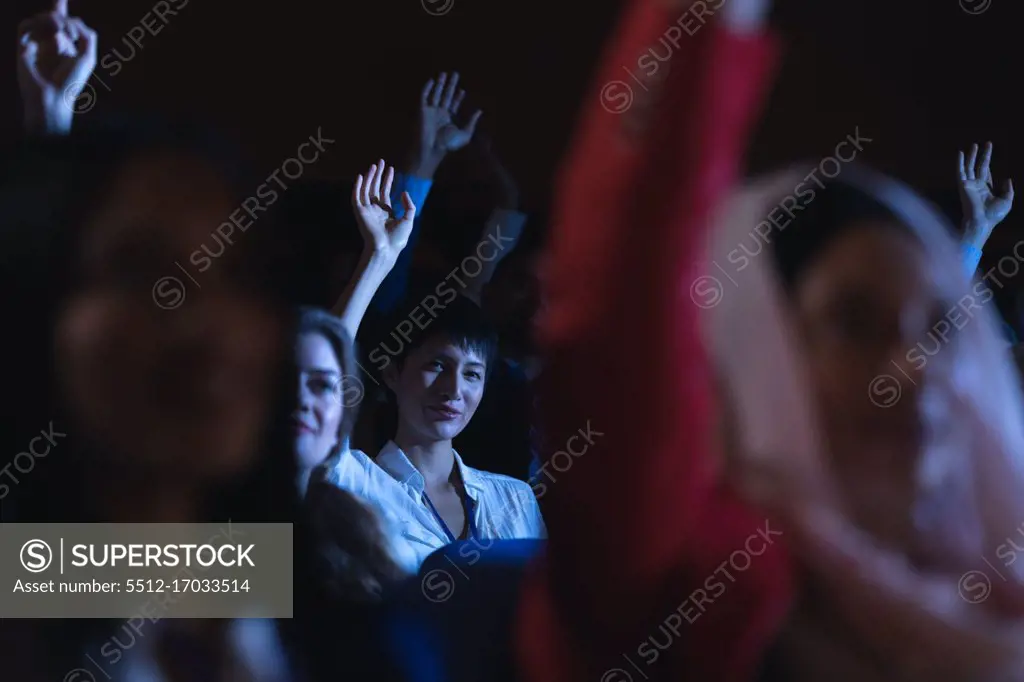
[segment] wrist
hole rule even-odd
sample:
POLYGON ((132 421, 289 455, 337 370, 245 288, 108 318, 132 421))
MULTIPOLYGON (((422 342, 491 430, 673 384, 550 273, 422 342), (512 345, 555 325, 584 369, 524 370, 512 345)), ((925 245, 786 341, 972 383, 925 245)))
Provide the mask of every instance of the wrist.
POLYGON ((379 247, 375 245, 367 245, 364 249, 359 262, 360 270, 370 275, 378 275, 382 278, 386 276, 394 266, 397 260, 397 255, 390 249, 386 247, 379 247))
POLYGON ((963 240, 979 247, 987 240, 992 230, 991 227, 986 220, 974 218, 968 218, 963 223, 963 240))
POLYGON ((445 157, 445 152, 427 151, 420 150, 412 155, 407 166, 407 170, 408 174, 416 177, 427 179, 432 179, 438 168, 445 157))
POLYGON ((73 111, 57 98, 42 94, 33 101, 26 100, 23 111, 25 129, 27 133, 42 135, 63 135, 69 133, 72 125, 73 111))

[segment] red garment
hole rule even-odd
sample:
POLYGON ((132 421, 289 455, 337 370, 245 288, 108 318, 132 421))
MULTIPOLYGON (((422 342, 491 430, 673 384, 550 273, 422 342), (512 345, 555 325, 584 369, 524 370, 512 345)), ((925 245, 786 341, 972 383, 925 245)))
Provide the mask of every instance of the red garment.
POLYGON ((744 508, 719 486, 714 471, 717 418, 710 375, 698 333, 698 309, 688 296, 704 246, 709 213, 733 183, 774 62, 774 44, 766 36, 739 37, 711 24, 692 31, 696 22, 651 0, 636 0, 629 6, 591 102, 560 182, 561 193, 546 268, 548 310, 540 329, 547 364, 539 385, 547 452, 587 450, 570 463, 552 460, 540 482, 550 539, 547 555, 525 588, 520 614, 519 649, 524 678, 534 682, 617 682, 646 679, 741 680, 752 676, 789 605, 789 568, 777 542, 738 574, 694 620, 692 603, 671 645, 659 650, 647 639, 654 634, 663 645, 673 630, 659 630, 670 616, 704 582, 764 524, 764 518, 744 508), (615 80, 631 86, 636 97, 631 108, 621 115, 607 111, 626 102, 622 84, 606 85, 615 80), (687 27, 675 47, 667 31, 673 25, 687 27), (635 82, 656 63, 655 81, 635 82), (646 56, 671 52, 671 62, 658 62, 646 56), (583 431, 589 439, 566 442, 583 431))

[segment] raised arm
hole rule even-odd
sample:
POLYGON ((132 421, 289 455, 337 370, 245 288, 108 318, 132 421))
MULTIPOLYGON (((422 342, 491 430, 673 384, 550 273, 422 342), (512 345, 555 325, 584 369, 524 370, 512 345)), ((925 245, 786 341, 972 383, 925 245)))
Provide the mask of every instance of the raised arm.
POLYGON ((962 222, 963 229, 962 248, 965 266, 972 276, 981 259, 983 247, 997 225, 1005 219, 1012 207, 1014 192, 1012 180, 1005 180, 1002 195, 996 195, 993 191, 993 180, 991 170, 991 161, 994 145, 989 141, 978 159, 979 148, 977 144, 973 145, 968 158, 961 150, 959 154, 959 189, 963 213, 962 222))
POLYGON ((540 329, 547 367, 540 378, 547 453, 580 445, 578 434, 587 433, 586 453, 573 459, 572 469, 538 475, 550 537, 546 562, 525 598, 520 631, 524 663, 532 680, 630 679, 629 664, 652 665, 637 649, 669 619, 680 624, 680 642, 667 651, 649 650, 659 662, 650 679, 717 679, 752 675, 759 653, 750 649, 780 614, 764 612, 759 589, 745 587, 771 562, 767 559, 726 587, 707 611, 687 608, 684 602, 726 560, 761 523, 715 501, 712 387, 698 332, 698 310, 687 294, 703 250, 710 213, 734 182, 774 59, 773 45, 763 33, 768 3, 762 0, 731 0, 719 6, 712 24, 704 25, 711 2, 673 8, 654 0, 633 0, 603 70, 604 75, 562 178, 546 273, 548 307, 540 329), (622 68, 665 37, 676 47, 670 64, 653 64, 664 71, 641 86, 625 82, 622 68))
POLYGON ((351 338, 355 339, 359 327, 374 295, 407 245, 417 210, 408 193, 402 193, 403 213, 402 218, 396 218, 391 203, 390 195, 394 178, 394 168, 388 167, 382 160, 370 167, 365 180, 362 174, 358 176, 354 185, 352 199, 353 207, 364 241, 364 250, 354 275, 332 310, 342 321, 351 338))
POLYGON ((18 45, 17 72, 19 88, 23 103, 25 131, 30 134, 62 135, 70 132, 74 114, 80 110, 79 100, 97 63, 97 34, 79 18, 68 16, 67 0, 57 0, 51 12, 39 14, 21 23, 18 29, 18 45))
POLYGON ((478 136, 478 145, 489 173, 498 189, 498 205, 487 220, 478 243, 474 250, 481 263, 481 270, 475 275, 466 277, 466 295, 479 304, 481 300, 483 290, 493 277, 501 261, 508 257, 518 244, 528 217, 519 210, 519 188, 514 178, 494 150, 490 140, 483 136, 478 136))
MULTIPOLYGON (((450 153, 462 149, 471 141, 482 113, 478 109, 461 127, 456 121, 466 95, 465 90, 458 88, 460 75, 443 73, 436 79, 431 79, 424 85, 420 98, 416 140, 410 153, 405 172, 397 176, 392 199, 397 205, 401 192, 407 192, 421 211, 432 186, 437 169, 450 153)), ((371 304, 377 313, 388 314, 404 297, 408 287, 413 254, 419 235, 419 224, 414 222, 405 251, 400 255, 392 271, 381 285, 371 304)), ((395 217, 401 217, 402 213, 398 210, 395 217)))

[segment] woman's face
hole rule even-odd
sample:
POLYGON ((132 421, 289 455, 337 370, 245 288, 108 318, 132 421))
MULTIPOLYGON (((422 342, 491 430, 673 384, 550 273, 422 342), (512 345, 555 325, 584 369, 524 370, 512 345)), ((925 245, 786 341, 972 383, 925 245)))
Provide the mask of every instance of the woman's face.
POLYGON ((905 544, 911 538, 914 510, 911 506, 921 488, 934 485, 934 471, 942 469, 948 451, 964 435, 953 409, 952 374, 959 354, 957 332, 972 321, 979 310, 956 292, 956 280, 928 258, 920 244, 898 226, 869 223, 850 227, 827 248, 801 278, 796 296, 798 317, 806 341, 813 385, 833 459, 832 466, 859 523, 883 539, 905 544))
POLYGON ((461 348, 442 335, 434 335, 410 352, 405 359, 400 372, 392 363, 385 372, 385 380, 396 395, 399 415, 399 427, 425 442, 450 441, 463 430, 472 418, 483 396, 485 383, 486 360, 478 352, 461 348))
POLYGON ((237 210, 237 202, 218 173, 196 158, 171 152, 138 156, 117 171, 96 208, 86 219, 77 255, 80 280, 58 313, 56 351, 61 389, 76 424, 104 456, 115 458, 115 464, 177 478, 225 477, 242 471, 251 463, 268 418, 281 348, 282 321, 275 308, 254 291, 252 275, 239 257, 243 249, 225 244, 227 250, 202 270, 192 259, 205 244, 212 254, 220 251, 211 233, 237 210))
POLYGON ((298 406, 293 416, 296 454, 300 469, 308 469, 322 462, 338 442, 339 430, 343 415, 342 386, 343 375, 336 353, 326 338, 320 334, 304 334, 299 337, 296 353, 296 358, 299 375, 299 396, 298 406))

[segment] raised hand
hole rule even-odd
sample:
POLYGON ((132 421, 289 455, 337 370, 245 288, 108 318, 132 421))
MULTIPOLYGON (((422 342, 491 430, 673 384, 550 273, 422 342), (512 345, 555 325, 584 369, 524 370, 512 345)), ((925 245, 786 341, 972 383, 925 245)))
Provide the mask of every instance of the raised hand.
POLYGON ((387 262, 393 263, 408 243, 416 213, 416 208, 408 193, 403 193, 404 216, 397 220, 392 209, 390 197, 394 176, 394 168, 385 166, 385 162, 382 160, 370 167, 366 177, 359 175, 354 186, 352 200, 354 209, 367 251, 387 262))
POLYGON ((460 127, 455 121, 466 94, 464 90, 458 88, 459 74, 455 73, 450 76, 443 72, 436 81, 432 79, 426 83, 421 94, 419 121, 419 144, 414 164, 418 169, 416 175, 431 175, 436 168, 448 153, 464 148, 473 137, 482 112, 478 110, 472 114, 464 126, 460 127))
POLYGON ((1007 180, 1004 184, 1002 194, 997 196, 993 191, 993 181, 990 167, 993 149, 993 145, 990 141, 985 147, 979 160, 978 155, 979 148, 977 144, 972 146, 969 157, 965 158, 965 154, 961 151, 959 155, 959 186, 965 229, 972 241, 984 243, 993 230, 1008 214, 1012 207, 1014 196, 1013 180, 1007 180))
POLYGON ((67 0, 56 0, 52 11, 37 15, 23 22, 18 28, 18 81, 25 108, 26 125, 38 132, 68 132, 74 111, 74 103, 82 92, 97 63, 97 34, 78 17, 68 17, 67 0))

